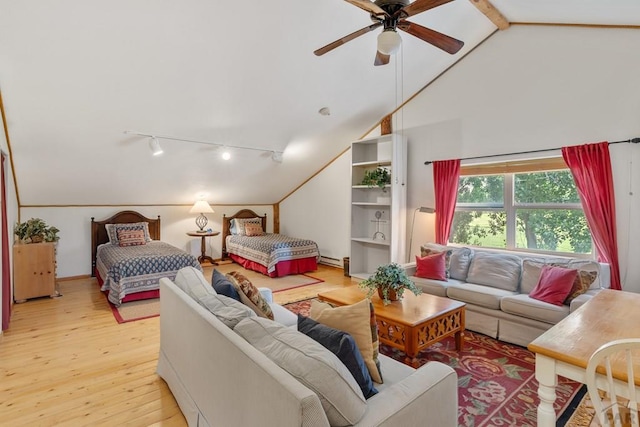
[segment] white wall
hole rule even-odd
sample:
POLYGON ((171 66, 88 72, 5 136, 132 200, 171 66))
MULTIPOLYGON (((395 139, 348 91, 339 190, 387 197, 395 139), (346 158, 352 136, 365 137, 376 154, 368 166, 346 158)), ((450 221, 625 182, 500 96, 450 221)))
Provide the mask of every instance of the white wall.
MULTIPOLYGON (((407 233, 411 232, 413 210, 420 206, 434 206, 432 167, 423 165, 425 161, 498 154, 582 144, 591 142, 624 140, 640 136, 640 81, 637 76, 640 68, 640 56, 634 54, 640 46, 640 30, 519 26, 515 25, 506 31, 497 33, 462 60, 402 109, 394 123, 401 123, 408 140, 408 180, 407 233)), ((636 194, 640 189, 640 176, 637 165, 640 160, 640 144, 619 144, 610 146, 616 194, 618 241, 623 289, 640 293, 640 267, 633 257, 640 249, 640 203, 636 194)), ((350 216, 337 217, 332 210, 337 208, 330 193, 315 204, 317 217, 331 217, 334 232, 324 238, 343 243, 350 216)), ((416 253, 420 243, 433 240, 433 215, 417 213, 411 254, 416 253)), ((316 179, 325 180, 324 174, 339 173, 333 180, 349 184, 349 172, 346 164, 340 168, 327 169, 316 179)), ((299 191, 306 194, 304 202, 312 197, 313 192, 306 186, 299 191)), ((288 209, 295 212, 305 206, 291 203, 288 209)), ((302 229, 292 229, 291 234, 300 234, 302 229)), ((344 242, 343 252, 349 248, 344 242)))
MULTIPOLYGON (((186 232, 196 230, 195 219, 197 215, 189 213, 191 206, 128 206, 124 207, 65 207, 21 208, 21 222, 33 217, 39 217, 46 221, 48 225, 53 225, 60 229, 60 239, 57 250, 57 278, 87 275, 91 273, 91 217, 95 217, 97 221, 106 219, 118 212, 124 210, 133 210, 139 212, 149 218, 154 218, 161 215, 161 239, 164 241, 198 256, 200 255, 201 238, 187 236, 186 232)), ((206 215, 209 221, 206 227, 216 231, 222 231, 222 214, 229 216, 244 208, 250 209, 260 215, 268 214, 267 231, 271 232, 273 228, 273 205, 246 206, 218 206, 211 204, 215 213, 206 215)), ((221 256, 222 239, 220 235, 208 238, 207 254, 216 260, 221 256)))
POLYGON ((349 255, 350 181, 350 171, 351 155, 349 150, 331 164, 323 171, 308 182, 304 186, 282 202, 280 206, 280 233, 313 240, 318 244, 321 255, 340 260, 349 255))

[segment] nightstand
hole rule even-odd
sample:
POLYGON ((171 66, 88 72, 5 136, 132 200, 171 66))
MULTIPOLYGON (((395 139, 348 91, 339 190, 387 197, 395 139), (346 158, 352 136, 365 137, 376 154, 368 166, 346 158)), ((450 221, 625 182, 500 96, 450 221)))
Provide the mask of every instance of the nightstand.
POLYGON ((206 231, 204 232, 194 231, 191 232, 187 232, 187 236, 197 237, 201 237, 201 256, 197 258, 201 264, 205 261, 209 261, 213 265, 219 265, 212 258, 206 255, 206 238, 209 237, 216 236, 221 233, 217 231, 206 231))

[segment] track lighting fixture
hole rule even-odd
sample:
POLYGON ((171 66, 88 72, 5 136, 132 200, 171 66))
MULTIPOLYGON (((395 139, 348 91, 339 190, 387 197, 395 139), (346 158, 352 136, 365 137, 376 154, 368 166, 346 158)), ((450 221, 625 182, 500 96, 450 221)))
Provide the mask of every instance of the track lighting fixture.
POLYGON ((160 145, 158 139, 154 136, 152 136, 149 142, 149 145, 152 152, 153 156, 157 156, 163 153, 163 150, 160 145))
POLYGON ((220 147, 224 148, 224 151, 221 156, 225 160, 230 160, 231 155, 228 149, 236 149, 256 151, 267 153, 271 153, 272 160, 276 162, 282 162, 282 158, 283 152, 270 149, 251 147, 236 146, 212 142, 194 140, 190 139, 167 136, 163 136, 155 134, 142 133, 137 131, 125 130, 124 134, 131 134, 150 138, 149 145, 154 156, 161 155, 163 151, 159 143, 159 139, 189 142, 194 143, 220 147))

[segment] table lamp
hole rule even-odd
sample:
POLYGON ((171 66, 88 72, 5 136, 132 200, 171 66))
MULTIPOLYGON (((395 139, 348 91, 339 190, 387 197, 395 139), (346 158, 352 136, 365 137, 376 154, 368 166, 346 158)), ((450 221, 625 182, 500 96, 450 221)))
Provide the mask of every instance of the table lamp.
POLYGON ((205 233, 204 227, 208 224, 208 220, 204 213, 214 213, 214 211, 208 203, 209 202, 202 200, 198 200, 200 201, 196 201, 192 208, 190 209, 190 213, 199 213, 198 217, 195 219, 196 224, 199 228, 198 232, 205 233))

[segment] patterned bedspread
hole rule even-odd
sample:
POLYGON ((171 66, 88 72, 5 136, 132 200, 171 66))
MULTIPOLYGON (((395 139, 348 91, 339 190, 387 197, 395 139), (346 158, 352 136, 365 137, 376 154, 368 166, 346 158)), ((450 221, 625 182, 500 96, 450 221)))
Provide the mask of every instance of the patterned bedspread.
POLYGON ((269 273, 273 272, 277 263, 281 261, 308 258, 312 257, 319 258, 319 251, 317 245, 314 241, 290 237, 279 234, 266 233, 261 236, 248 236, 230 235, 226 237, 226 246, 227 252, 237 255, 265 266, 269 273))
POLYGON ((138 292, 155 290, 159 289, 159 278, 166 277, 173 280, 178 270, 186 266, 192 266, 201 270, 201 267, 196 257, 167 243, 159 241, 153 241, 144 245, 121 247, 117 245, 107 244, 98 246, 96 265, 99 273, 104 282, 101 291, 109 290, 108 300, 117 306, 121 304, 123 298, 127 295, 138 292))

